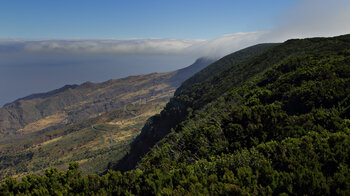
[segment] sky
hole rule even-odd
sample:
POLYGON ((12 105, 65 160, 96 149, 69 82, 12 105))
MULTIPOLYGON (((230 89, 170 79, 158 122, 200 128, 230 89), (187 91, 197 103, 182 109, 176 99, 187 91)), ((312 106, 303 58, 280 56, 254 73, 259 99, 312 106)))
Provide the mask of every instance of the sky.
POLYGON ((153 38, 212 39, 220 36, 224 34, 272 29, 275 25, 274 20, 280 15, 296 5, 299 0, 195 0, 49 0, 0 0, 0 37, 5 38, 123 38, 153 38))
POLYGON ((21 97, 36 93, 52 90, 68 84, 80 84, 87 81, 98 82, 134 75, 156 72, 166 72, 182 68, 191 64, 199 57, 219 58, 243 48, 259 43, 274 42, 282 42, 292 38, 321 37, 335 36, 350 33, 350 0, 206 0, 124 0, 49 0, 0 0, 0 106, 21 97))

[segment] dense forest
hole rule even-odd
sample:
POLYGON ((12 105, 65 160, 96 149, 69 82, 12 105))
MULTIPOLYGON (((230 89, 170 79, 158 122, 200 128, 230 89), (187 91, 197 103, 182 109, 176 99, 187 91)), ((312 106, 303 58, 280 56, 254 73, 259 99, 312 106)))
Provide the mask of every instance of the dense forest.
POLYGON ((142 195, 193 195, 350 195, 350 35, 331 38, 318 38, 291 40, 265 48, 258 54, 235 61, 229 61, 233 54, 225 57, 209 66, 186 81, 160 114, 150 118, 133 144, 132 149, 121 164, 112 167, 122 171, 110 170, 103 175, 82 175, 78 163, 71 163, 67 171, 59 171, 55 168, 49 169, 42 175, 28 175, 19 180, 7 178, 0 187, 0 195, 24 194, 41 195, 67 195, 71 194, 90 195, 129 195, 133 194, 142 195), (221 62, 218 73, 209 74, 221 62))

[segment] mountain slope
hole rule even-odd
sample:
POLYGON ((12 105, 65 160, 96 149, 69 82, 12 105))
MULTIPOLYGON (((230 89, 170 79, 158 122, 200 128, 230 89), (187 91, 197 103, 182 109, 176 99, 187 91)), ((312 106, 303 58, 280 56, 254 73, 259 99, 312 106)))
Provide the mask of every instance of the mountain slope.
POLYGON ((34 132, 16 140, 0 146, 0 178, 2 179, 6 177, 13 176, 19 177, 29 173, 42 173, 47 168, 52 167, 56 167, 61 170, 66 169, 69 163, 73 161, 78 161, 84 174, 93 173, 102 173, 108 168, 108 164, 119 161, 129 150, 129 145, 139 133, 145 122, 148 118, 160 112, 165 105, 166 101, 159 102, 158 100, 146 102, 134 103, 83 121, 66 126, 54 126, 38 132, 34 132))
POLYGON ((225 68, 241 62, 246 60, 251 57, 259 54, 274 46, 279 45, 277 44, 270 43, 268 44, 260 44, 249 47, 238 51, 232 54, 226 56, 226 57, 219 60, 190 77, 182 83, 180 87, 176 89, 176 95, 180 93, 183 89, 189 88, 191 86, 204 81, 210 77, 224 70, 225 68))
MULTIPOLYGON (((234 87, 222 94, 218 94, 214 100, 199 109, 194 111, 145 156, 138 167, 145 172, 161 173, 156 178, 161 179, 165 177, 164 181, 172 181, 172 185, 163 185, 173 191, 181 191, 180 187, 193 192, 206 190, 213 194, 217 191, 230 191, 242 194, 256 194, 335 195, 347 195, 350 191, 350 124, 349 116, 350 80, 350 35, 332 38, 320 39, 291 40, 272 49, 275 55, 280 56, 281 48, 294 46, 297 53, 291 53, 275 63, 261 74, 245 81, 240 85, 234 87), (183 172, 189 172, 187 177, 177 178, 183 172), (164 170, 169 171, 167 179, 161 172, 164 170), (186 186, 182 181, 188 181, 186 186)), ((233 79, 226 77, 221 77, 221 83, 233 79)), ((199 104, 207 101, 194 100, 199 104)), ((210 83, 203 82, 199 88, 210 83)), ((264 56, 268 58, 270 50, 264 56)))
POLYGON ((154 74, 135 76, 116 80, 112 80, 102 83, 94 83, 88 82, 78 86, 70 86, 64 87, 60 90, 38 95, 33 95, 26 98, 20 99, 11 104, 8 104, 0 109, 0 123, 1 131, 5 134, 13 134, 27 125, 49 116, 57 114, 65 114, 67 117, 61 120, 65 124, 79 121, 100 113, 106 112, 119 107, 126 103, 131 103, 143 99, 149 99, 159 96, 160 99, 168 99, 176 87, 166 83, 175 73, 161 73, 163 74, 154 73, 154 74))
MULTIPOLYGON (((259 44, 236 52, 225 57, 215 62, 190 78, 181 85, 177 90, 178 95, 172 98, 160 115, 152 117, 145 125, 140 136, 137 137, 132 146, 131 152, 117 165, 112 168, 119 170, 128 170, 134 168, 137 162, 154 144, 160 140, 174 128, 179 123, 186 118, 188 112, 194 108, 192 104, 196 104, 196 99, 199 100, 213 98, 209 96, 210 90, 216 89, 219 90, 223 88, 230 89, 235 83, 231 82, 224 84, 225 86, 218 85, 214 88, 211 84, 212 89, 203 89, 198 93, 196 82, 205 81, 203 77, 208 77, 206 81, 211 81, 216 82, 227 76, 216 76, 216 73, 237 74, 236 71, 243 67, 244 70, 238 73, 239 74, 243 73, 244 74, 256 71, 247 66, 239 66, 240 64, 254 57, 254 60, 251 64, 255 63, 261 60, 260 58, 255 58, 255 56, 263 53, 272 47, 276 46, 278 44, 259 44), (209 73, 214 73, 213 76, 209 73)), ((242 78, 236 82, 242 81, 244 79, 242 78)))
POLYGON ((168 99, 175 89, 186 79, 209 64, 214 60, 208 59, 197 60, 193 65, 183 69, 166 73, 155 73, 146 75, 132 76, 123 79, 111 80, 101 83, 95 83, 87 82, 81 85, 67 85, 59 89, 46 93, 35 94, 19 99, 12 103, 6 105, 0 109, 0 134, 3 136, 13 135, 17 131, 29 124, 40 120, 46 117, 58 115, 65 116, 55 123, 67 124, 77 122, 100 113, 107 112, 127 104, 143 99, 149 100, 154 99, 164 100, 168 99))
POLYGON ((174 84, 172 85, 178 86, 183 85, 182 82, 193 76, 193 75, 207 67, 209 65, 216 61, 218 59, 214 59, 207 57, 203 57, 198 59, 190 66, 177 70, 176 74, 171 78, 170 82, 174 84))
MULTIPOLYGON (((234 148, 251 147, 259 143, 273 139, 278 140, 289 137, 300 137, 313 129, 317 131, 348 131, 349 122, 350 74, 350 36, 342 36, 333 38, 321 39, 293 40, 295 46, 300 46, 300 42, 306 41, 317 42, 312 50, 289 56, 267 69, 261 74, 251 78, 223 93, 217 94, 216 98, 199 108, 192 111, 183 122, 176 127, 171 136, 167 136, 160 144, 167 143, 167 150, 176 150, 171 147, 178 148, 179 143, 189 148, 191 143, 195 143, 198 149, 214 148, 218 141, 214 142, 209 140, 210 134, 224 134, 221 139, 233 139, 223 145, 230 145, 234 148), (195 142, 195 137, 186 135, 187 145, 183 140, 186 132, 198 137, 208 137, 203 140, 209 142, 204 145, 199 141, 195 142), (215 129, 209 133, 201 126, 208 126, 215 129), (318 48, 318 43, 323 43, 328 47, 318 48), (304 133, 296 128, 307 128, 304 133), (250 138, 254 136, 258 138, 250 138)), ((211 152, 200 154, 201 157, 210 156, 211 152)), ((152 155, 159 148, 155 148, 148 156, 152 155)), ((203 81, 201 88, 208 84, 203 81)), ((222 151, 231 150, 228 146, 222 151)), ((194 151, 188 154, 195 157, 194 151)), ((178 156, 186 156, 185 152, 178 156)), ((226 77, 221 80, 231 79, 226 77)), ((291 43, 287 41, 284 45, 291 43)), ((181 150, 186 152, 186 148, 181 150)), ((163 155, 172 155, 172 153, 163 155)), ((275 48, 271 50, 279 50, 275 48)))
MULTIPOLYGON (((190 85, 186 88, 178 87, 182 90, 177 90, 176 94, 170 101, 160 115, 151 118, 149 122, 145 126, 140 135, 133 144, 130 154, 121 161, 115 168, 121 170, 128 170, 134 168, 137 162, 152 146, 166 135, 180 123, 191 115, 194 111, 203 107, 207 104, 216 99, 226 92, 242 84, 244 81, 261 73, 267 69, 289 57, 296 56, 310 52, 316 53, 320 52, 334 50, 337 46, 340 49, 347 48, 347 36, 335 38, 335 41, 328 43, 329 39, 319 38, 296 40, 290 40, 282 44, 275 46, 268 50, 247 60, 232 64, 228 66, 222 66, 224 69, 219 73, 209 77, 201 83, 190 85)), ((218 61, 228 62, 234 57, 229 55, 218 61)), ((205 69, 201 72, 214 68, 210 66, 205 69)), ((214 62, 213 66, 218 65, 214 62)), ((190 77, 189 81, 193 80, 190 77)), ((188 83, 185 80, 184 84, 188 83)))

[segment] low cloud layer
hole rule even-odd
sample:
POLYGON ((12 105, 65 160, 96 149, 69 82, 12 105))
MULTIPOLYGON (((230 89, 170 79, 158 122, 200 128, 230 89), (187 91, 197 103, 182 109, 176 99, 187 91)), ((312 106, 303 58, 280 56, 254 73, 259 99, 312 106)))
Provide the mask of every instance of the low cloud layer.
POLYGON ((4 49, 9 48, 13 51, 20 52, 47 53, 65 53, 72 54, 70 53, 83 54, 175 54, 179 53, 184 49, 194 44, 202 42, 203 40, 170 39, 54 39, 48 40, 10 39, 0 41, 0 47, 4 49))
POLYGON ((205 56, 216 57, 220 57, 237 50, 255 43, 266 32, 247 32, 243 33, 227 34, 212 40, 188 39, 87 39, 72 39, 42 40, 14 39, 0 40, 0 51, 15 53, 13 52, 28 53, 53 54, 117 54, 119 55, 124 54, 159 55, 180 55, 191 56, 194 58, 205 56))

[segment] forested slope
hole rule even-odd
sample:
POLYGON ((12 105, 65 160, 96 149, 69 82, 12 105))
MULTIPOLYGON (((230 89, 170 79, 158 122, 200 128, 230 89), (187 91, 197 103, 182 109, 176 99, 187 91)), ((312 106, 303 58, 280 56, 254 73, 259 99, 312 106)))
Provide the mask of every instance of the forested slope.
MULTIPOLYGON (((290 40, 282 44, 273 47, 266 51, 267 47, 262 48, 261 45, 257 45, 261 50, 261 54, 257 53, 253 46, 249 48, 253 51, 250 59, 248 54, 246 59, 237 62, 230 60, 242 55, 240 51, 227 56, 201 71, 209 73, 213 66, 218 65, 222 70, 218 73, 213 75, 209 75, 206 80, 200 83, 188 84, 186 88, 178 87, 182 90, 177 90, 174 97, 170 101, 160 115, 154 116, 144 127, 140 136, 136 139, 129 155, 115 168, 119 170, 125 170, 132 169, 139 160, 152 146, 166 135, 181 122, 190 116, 192 112, 203 107, 207 104, 221 96, 224 93, 240 85, 248 79, 257 75, 269 68, 279 63, 289 57, 298 56, 307 53, 317 53, 325 51, 330 51, 337 50, 337 47, 342 48, 347 46, 346 36, 332 39, 317 38, 298 40, 290 40), (219 65, 223 63, 227 65, 219 65), (232 64, 229 62, 235 62, 232 64)), ((192 77, 187 81, 192 81, 192 77)), ((184 84, 188 83, 185 80, 184 84)))
MULTIPOLYGON (((214 98, 209 96, 210 91, 208 91, 206 83, 200 84, 198 82, 209 81, 218 82, 222 78, 227 76, 216 76, 216 73, 222 73, 226 72, 234 76, 242 73, 238 72, 239 64, 253 57, 266 51, 277 44, 260 44, 236 52, 226 56, 208 66, 201 71, 191 77, 182 84, 177 90, 174 97, 170 101, 160 115, 153 116, 145 125, 140 135, 134 141, 130 152, 117 166, 111 166, 111 169, 122 170, 122 171, 134 168, 142 156, 146 154, 153 145, 160 140, 174 128, 179 123, 186 118, 187 114, 192 110, 194 102, 197 98, 197 101, 204 99, 208 100, 214 98), (197 90, 197 86, 203 87, 202 91, 197 90)), ((214 88, 222 88, 229 89, 236 84, 230 83, 225 86, 218 86, 214 88)), ((250 68, 242 66, 244 70, 242 72, 252 73, 251 72, 250 68)))
POLYGON ((45 175, 25 177, 20 183, 12 179, 7 179, 0 189, 4 193, 25 193, 34 192, 54 194, 60 192, 66 193, 105 194, 164 194, 168 195, 201 194, 219 195, 224 194, 235 195, 350 195, 350 35, 331 38, 318 38, 287 41, 245 61, 231 66, 202 82, 184 89, 171 100, 159 116, 153 117, 145 127, 141 136, 151 140, 138 140, 145 143, 150 142, 159 135, 166 135, 139 163, 136 169, 124 173, 111 171, 102 176, 91 175, 81 178, 77 164, 72 163, 67 172, 59 172, 54 169, 47 171, 45 175), (167 123, 173 131, 165 130, 167 123))
POLYGON ((263 44, 260 44, 252 46, 249 47, 238 51, 224 57, 213 63, 187 79, 181 85, 176 91, 176 95, 180 93, 183 89, 186 89, 193 85, 204 81, 218 73, 222 71, 226 68, 236 64, 244 61, 252 57, 262 53, 274 46, 279 45, 276 43, 267 43, 263 44))

